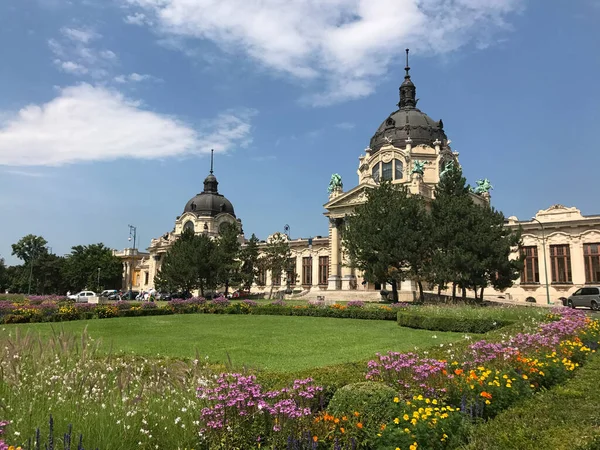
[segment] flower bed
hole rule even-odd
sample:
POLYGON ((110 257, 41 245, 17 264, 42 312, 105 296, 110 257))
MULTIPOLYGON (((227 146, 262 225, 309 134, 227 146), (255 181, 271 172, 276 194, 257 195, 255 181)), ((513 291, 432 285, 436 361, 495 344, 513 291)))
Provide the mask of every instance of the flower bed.
MULTIPOLYGON (((361 388, 367 403, 372 392, 382 394, 375 396, 377 402, 390 398, 385 417, 376 419, 369 405, 345 412, 338 405, 334 415, 325 404, 325 390, 311 379, 297 378, 279 389, 268 388, 251 373, 220 373, 197 372, 197 361, 184 368, 159 366, 144 358, 128 360, 102 360, 81 355, 77 346, 72 356, 65 354, 65 345, 56 343, 56 354, 39 353, 37 341, 31 341, 28 351, 16 343, 5 348, 2 359, 11 368, 3 373, 0 385, 17 427, 30 422, 29 412, 63 407, 62 412, 73 414, 73 404, 77 404, 77 419, 83 421, 89 413, 89 427, 77 424, 87 437, 115 436, 108 448, 125 448, 114 444, 126 441, 131 448, 164 448, 170 447, 214 449, 251 448, 281 449, 288 448, 317 449, 438 449, 455 448, 465 443, 474 424, 491 419, 517 402, 556 384, 565 382, 599 348, 600 324, 579 311, 562 309, 546 315, 545 320, 511 336, 496 331, 497 341, 489 339, 409 353, 383 352, 365 366, 365 378, 373 383, 361 388), (23 383, 25 376, 42 381, 34 388, 23 383), (131 386, 122 386, 126 374, 131 374, 131 386), (396 397, 387 397, 385 389, 393 388, 396 397), (175 380, 184 380, 187 384, 180 390, 175 380), (377 383, 389 386, 384 389, 370 389, 377 383), (28 404, 19 403, 24 395, 30 399, 28 404), (192 393, 189 382, 199 387, 192 393), (85 373, 84 385, 78 377, 85 373), (140 428, 145 435, 136 438, 140 428), (64 367, 74 367, 65 373, 64 367)), ((255 308, 242 303, 224 308, 255 308)), ((268 306, 285 310, 288 306, 268 306)), ((17 436, 11 423, 11 436, 17 436)), ((95 440, 86 444, 99 445, 95 440)))

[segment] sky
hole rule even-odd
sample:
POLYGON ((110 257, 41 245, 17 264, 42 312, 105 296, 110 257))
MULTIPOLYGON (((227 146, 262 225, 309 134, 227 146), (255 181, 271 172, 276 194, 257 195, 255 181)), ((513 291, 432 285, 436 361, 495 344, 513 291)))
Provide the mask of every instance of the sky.
POLYGON ((54 254, 68 254, 72 246, 101 242, 116 250, 130 246, 128 224, 136 226, 140 250, 147 247, 151 239, 171 230, 187 201, 201 190, 210 165, 210 149, 215 149, 215 170, 220 190, 233 204, 247 237, 254 233, 261 239, 289 224, 291 238, 327 235, 327 221, 323 214, 330 174, 340 173, 346 190, 357 185, 358 160, 378 126, 395 110, 404 71, 404 48, 411 48, 411 75, 420 99, 419 108, 435 120, 441 120, 470 184, 485 176, 493 183, 492 204, 506 215, 525 220, 554 204, 579 207, 584 215, 600 214, 598 178, 600 105, 600 27, 600 0, 9 0, 0 3, 0 255, 9 264, 17 264, 10 245, 29 233, 43 236, 54 254))

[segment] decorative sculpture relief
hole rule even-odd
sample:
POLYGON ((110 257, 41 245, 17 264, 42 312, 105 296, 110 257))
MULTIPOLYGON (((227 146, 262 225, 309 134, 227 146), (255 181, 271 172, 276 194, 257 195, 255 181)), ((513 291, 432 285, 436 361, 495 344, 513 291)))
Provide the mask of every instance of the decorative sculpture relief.
POLYGON ((485 179, 481 179, 476 181, 477 186, 472 191, 476 194, 485 194, 489 193, 489 191, 493 189, 493 187, 490 182, 486 177, 485 179))
MULTIPOLYGON (((440 179, 444 177, 450 172, 454 170, 454 162, 452 161, 448 161, 450 162, 446 162, 444 166, 443 164, 443 169, 440 173, 440 179)), ((444 162, 441 163, 444 164, 444 162)))
POLYGON ((413 163, 413 168, 411 173, 413 174, 417 174, 424 175, 424 173, 426 162, 424 161, 419 160, 415 160, 413 163))

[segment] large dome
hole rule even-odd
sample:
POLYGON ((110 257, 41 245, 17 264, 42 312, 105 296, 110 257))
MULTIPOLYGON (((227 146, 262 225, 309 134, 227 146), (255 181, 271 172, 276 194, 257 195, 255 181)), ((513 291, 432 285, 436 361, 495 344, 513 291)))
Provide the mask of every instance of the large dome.
POLYGON ((400 87, 400 101, 398 105, 399 109, 391 114, 379 127, 370 142, 370 147, 373 154, 383 146, 390 143, 399 148, 405 148, 409 138, 413 147, 419 145, 432 145, 437 139, 443 144, 447 139, 443 127, 443 120, 435 121, 417 108, 416 88, 412 81, 409 73, 410 69, 408 65, 408 48, 407 55, 406 73, 404 81, 400 87))
POLYGON ((204 181, 204 191, 198 194, 188 201, 184 208, 184 212, 190 212, 195 214, 198 216, 208 216, 213 217, 221 213, 228 213, 235 217, 235 213, 232 203, 225 197, 218 193, 218 182, 211 169, 211 172, 204 181))

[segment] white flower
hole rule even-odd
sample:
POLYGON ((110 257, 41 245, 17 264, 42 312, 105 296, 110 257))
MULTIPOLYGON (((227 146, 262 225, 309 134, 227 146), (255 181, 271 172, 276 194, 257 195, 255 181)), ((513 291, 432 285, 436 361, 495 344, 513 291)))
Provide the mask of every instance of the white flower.
POLYGON ((175 420, 175 424, 178 424, 181 420, 180 416, 179 418, 178 416, 175 420))

